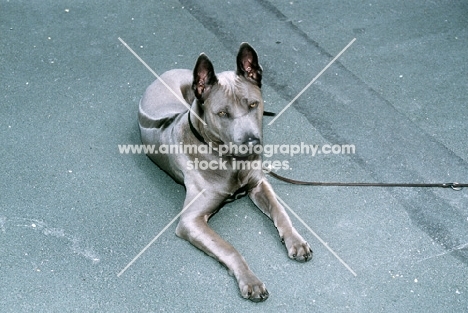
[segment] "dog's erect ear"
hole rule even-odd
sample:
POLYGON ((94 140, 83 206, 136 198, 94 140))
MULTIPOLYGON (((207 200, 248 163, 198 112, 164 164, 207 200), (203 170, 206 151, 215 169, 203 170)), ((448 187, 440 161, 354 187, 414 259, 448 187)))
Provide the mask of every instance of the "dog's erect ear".
POLYGON ((262 72, 262 68, 258 62, 258 57, 256 51, 247 43, 242 43, 239 50, 237 57, 237 75, 244 76, 248 80, 259 87, 261 87, 262 72))
POLYGON ((195 66, 193 73, 193 81, 192 88, 194 91, 196 98, 203 102, 208 96, 212 86, 216 84, 218 81, 214 71, 214 67, 209 59, 206 55, 202 53, 199 57, 195 66))

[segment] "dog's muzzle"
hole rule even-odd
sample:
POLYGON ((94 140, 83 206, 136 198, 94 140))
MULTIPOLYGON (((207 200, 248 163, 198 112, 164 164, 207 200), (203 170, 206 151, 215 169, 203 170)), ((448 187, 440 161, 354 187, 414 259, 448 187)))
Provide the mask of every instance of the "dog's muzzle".
POLYGON ((234 156, 237 157, 247 157, 251 155, 257 155, 262 154, 263 150, 263 147, 261 141, 258 137, 246 137, 248 138, 244 141, 238 144, 230 144, 229 149, 229 154, 234 156))

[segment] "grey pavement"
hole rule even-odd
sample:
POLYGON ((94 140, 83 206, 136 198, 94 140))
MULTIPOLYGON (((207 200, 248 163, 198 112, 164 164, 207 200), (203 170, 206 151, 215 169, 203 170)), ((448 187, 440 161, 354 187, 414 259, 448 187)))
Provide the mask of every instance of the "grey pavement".
POLYGON ((268 289, 271 297, 264 303, 253 303, 241 298, 235 281, 221 265, 175 235, 173 224, 121 275, 117 274, 183 209, 184 187, 175 183, 143 154, 120 154, 118 144, 140 144, 136 115, 139 98, 155 78, 117 38, 121 38, 158 74, 173 68, 193 68, 197 56, 203 51, 211 58, 217 71, 234 69, 238 45, 247 40, 257 51, 264 70, 264 97, 267 111, 280 112, 349 42, 356 41, 270 126, 271 117, 264 117, 265 144, 280 145, 311 144, 321 146, 353 145, 356 153, 327 153, 288 155, 277 154, 264 160, 288 161, 289 169, 277 172, 294 179, 349 182, 468 182, 468 28, 468 3, 464 1, 230 1, 0 1, 1 58, 0 155, 0 312, 459 312, 468 312, 468 190, 425 188, 312 187, 292 185, 269 178, 280 198, 306 223, 307 227, 292 216, 293 223, 314 249, 314 260, 303 265, 289 260, 272 223, 246 197, 227 205, 210 221, 211 226, 238 249, 268 289), (330 250, 353 270, 346 268, 330 250))

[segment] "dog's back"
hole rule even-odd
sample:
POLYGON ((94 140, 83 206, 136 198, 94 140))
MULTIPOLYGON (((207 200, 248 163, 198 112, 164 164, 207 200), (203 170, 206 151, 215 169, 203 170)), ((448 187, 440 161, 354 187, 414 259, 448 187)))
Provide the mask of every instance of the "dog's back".
POLYGON ((161 80, 158 79, 149 86, 141 99, 139 107, 139 117, 140 127, 146 128, 150 128, 154 127, 154 123, 163 119, 170 118, 175 115, 184 112, 188 110, 187 106, 182 103, 182 100, 191 105, 195 97, 192 87, 193 76, 192 71, 185 69, 175 69, 166 72, 160 76, 161 80))

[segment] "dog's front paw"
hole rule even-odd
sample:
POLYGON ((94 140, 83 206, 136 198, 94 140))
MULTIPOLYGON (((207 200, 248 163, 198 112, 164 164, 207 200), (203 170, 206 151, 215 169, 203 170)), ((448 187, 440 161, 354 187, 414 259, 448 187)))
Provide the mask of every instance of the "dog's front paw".
POLYGON ((313 252, 307 242, 294 230, 292 233, 287 236, 285 236, 282 240, 285 245, 286 246, 289 258, 293 259, 299 262, 306 262, 312 259, 313 252))
POLYGON ((264 301, 268 298, 269 294, 264 284, 251 272, 244 275, 238 281, 240 290, 242 297, 250 300, 255 302, 259 302, 264 301))

